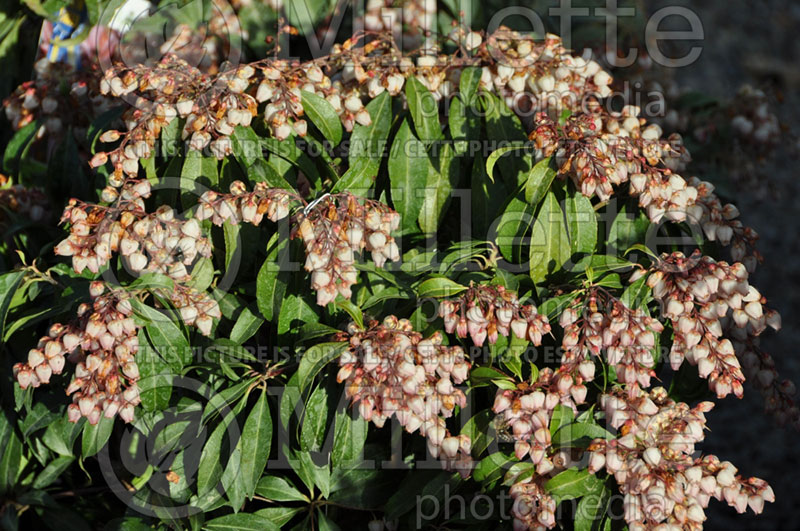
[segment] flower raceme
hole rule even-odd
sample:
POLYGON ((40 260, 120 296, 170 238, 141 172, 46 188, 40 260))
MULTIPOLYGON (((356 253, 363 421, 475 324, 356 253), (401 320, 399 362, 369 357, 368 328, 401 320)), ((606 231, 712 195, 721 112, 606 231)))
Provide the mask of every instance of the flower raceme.
POLYGON ((655 334, 663 331, 663 325, 657 320, 646 315, 643 310, 632 310, 600 289, 593 289, 585 299, 579 298, 561 314, 559 324, 564 330, 562 364, 561 370, 578 371, 586 381, 593 379, 595 366, 593 358, 605 353, 606 362, 614 367, 618 379, 630 386, 649 387, 651 378, 655 376, 653 351, 655 344, 655 334))
POLYGON ((701 530, 706 517, 704 511, 712 497, 726 502, 742 514, 749 506, 756 514, 761 512, 765 503, 774 501, 773 491, 764 481, 757 478, 745 479, 737 475, 737 470, 730 462, 721 462, 714 456, 693 457, 695 445, 704 439, 705 415, 714 405, 710 402, 702 402, 692 408, 687 404, 671 400, 663 388, 658 387, 647 392, 639 390, 634 393, 620 389, 600 397, 600 402, 610 426, 619 429, 621 437, 613 440, 595 439, 589 447, 589 472, 596 473, 603 469, 614 476, 624 497, 624 517, 631 530, 659 529, 662 524, 682 529, 701 530))
POLYGON ((257 183, 252 192, 247 192, 242 181, 235 181, 230 188, 231 194, 219 194, 210 190, 203 195, 197 214, 198 219, 211 219, 215 224, 248 222, 258 226, 265 214, 271 221, 276 222, 289 217, 292 208, 297 211, 291 218, 292 227, 291 236, 302 240, 306 253, 305 269, 311 273, 311 287, 317 292, 317 304, 324 307, 339 294, 348 300, 351 296, 351 286, 357 282, 358 275, 355 265, 355 252, 369 251, 376 266, 382 267, 387 260, 395 261, 400 259, 398 246, 391 234, 399 227, 400 215, 378 201, 358 198, 350 193, 326 194, 308 205, 293 191, 268 187, 263 183, 257 183))
POLYGON ((17 363, 13 369, 15 377, 21 388, 34 387, 49 383, 52 374, 60 374, 65 366, 65 358, 76 364, 74 375, 66 393, 73 395, 73 402, 68 409, 68 418, 73 422, 84 416, 92 424, 96 424, 102 416, 111 418, 118 414, 126 422, 133 421, 134 407, 140 403, 138 386, 139 371, 134 357, 139 348, 138 336, 139 326, 135 324, 128 294, 122 290, 113 290, 106 293, 102 282, 93 282, 90 288, 94 303, 79 305, 77 323, 70 325, 53 324, 50 328, 48 336, 41 338, 37 347, 29 352, 27 363, 17 363))
POLYGON ((700 376, 709 379, 709 387, 721 398, 732 392, 738 397, 742 397, 744 376, 732 342, 722 336, 728 328, 742 330, 745 336, 759 336, 769 325, 777 330, 780 326, 780 316, 772 310, 765 311, 763 307, 766 301, 756 289, 749 284, 747 268, 741 263, 729 264, 725 262, 718 262, 697 252, 687 258, 681 253, 664 254, 647 280, 655 298, 662 306, 662 315, 673 323, 674 337, 670 355, 670 364, 676 371, 685 359, 698 366, 700 376))
POLYGON ((446 429, 445 420, 453 415, 454 408, 466 406, 465 393, 456 387, 467 379, 470 366, 460 346, 449 347, 442 344, 443 337, 437 332, 428 339, 414 331, 409 320, 388 316, 380 323, 373 321, 365 331, 352 324, 342 338, 349 341, 349 348, 340 356, 337 380, 345 385, 345 391, 352 404, 357 404, 361 417, 381 428, 388 418, 395 417, 408 433, 420 432, 427 440, 428 451, 434 457, 439 457, 448 468, 456 469, 465 477, 470 475, 472 466, 470 438, 465 435, 453 436, 446 429))
POLYGON ((443 301, 439 307, 439 315, 443 318, 446 332, 455 334, 462 339, 469 335, 476 346, 482 346, 487 337, 490 344, 496 343, 498 334, 507 337, 513 332, 517 338, 529 341, 535 346, 541 345, 543 336, 550 332, 550 326, 547 317, 537 313, 537 308, 533 305, 522 305, 514 292, 508 291, 502 286, 481 285, 471 287, 457 299, 443 301))

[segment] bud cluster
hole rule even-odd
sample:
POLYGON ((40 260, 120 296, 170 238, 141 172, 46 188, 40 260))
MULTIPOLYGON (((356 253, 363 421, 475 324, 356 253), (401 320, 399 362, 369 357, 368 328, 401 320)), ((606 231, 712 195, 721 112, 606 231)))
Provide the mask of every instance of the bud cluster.
POLYGON ((185 281, 191 278, 186 266, 191 266, 198 256, 211 257, 211 244, 203 235, 197 219, 179 220, 170 206, 163 205, 150 215, 143 208, 141 197, 149 195, 150 187, 148 181, 140 181, 134 188, 136 199, 129 202, 123 202, 116 208, 82 204, 72 199, 65 209, 61 222, 70 222, 70 235, 56 246, 55 253, 62 256, 72 256, 73 269, 80 274, 85 268, 94 273, 107 264, 113 253, 119 252, 131 272, 138 274, 144 272, 155 272, 167 275, 177 281, 185 281))
POLYGON ((556 526, 555 514, 557 503, 555 499, 547 493, 544 487, 544 478, 538 475, 534 477, 529 477, 512 485, 508 491, 513 501, 511 510, 513 519, 513 531, 521 531, 551 529, 556 526))
POLYGON ((400 258, 399 249, 391 233, 399 227, 400 215, 378 201, 355 197, 351 193, 326 194, 308 205, 295 191, 271 188, 263 183, 257 183, 253 192, 247 192, 242 182, 236 181, 230 186, 231 194, 219 194, 211 190, 203 194, 197 214, 198 219, 211 219, 214 224, 247 222, 258 225, 266 214, 269 220, 276 222, 289 217, 292 208, 306 205, 292 217, 292 237, 302 239, 306 254, 305 269, 311 273, 311 286, 317 293, 317 304, 325 306, 340 294, 348 300, 351 296, 351 286, 357 282, 358 273, 355 267, 355 253, 363 250, 371 253, 371 257, 376 266, 382 267, 387 260, 396 261, 400 258))
POLYGON ((663 325, 656 319, 649 317, 642 309, 632 310, 600 289, 593 289, 585 300, 579 298, 573 305, 565 309, 560 318, 560 324, 564 331, 563 342, 562 370, 577 373, 586 381, 593 380, 595 367, 593 357, 604 354, 607 363, 615 368, 618 380, 632 386, 649 387, 651 378, 655 376, 653 351, 655 344, 655 334, 663 332, 663 325))
POLYGON ((42 124, 36 132, 36 138, 61 135, 67 126, 72 128, 76 141, 83 142, 86 136, 87 129, 93 119, 108 110, 112 104, 111 100, 99 94, 96 70, 78 72, 70 65, 63 63, 54 63, 45 57, 38 60, 34 65, 34 79, 21 85, 3 101, 6 116, 15 131, 37 120, 42 124))
POLYGON ((769 326, 779 329, 781 317, 772 310, 764 311, 763 305, 766 301, 756 289, 749 284, 747 268, 740 263, 717 262, 697 251, 687 258, 680 252, 662 255, 653 273, 648 277, 647 284, 652 288, 654 298, 662 305, 662 315, 672 322, 674 339, 670 355, 672 369, 677 370, 685 359, 698 366, 699 376, 709 379, 709 386, 721 398, 732 392, 738 397, 742 397, 744 377, 731 340, 722 337, 729 322, 749 335, 758 336, 769 326))
POLYGON ((438 332, 426 339, 414 330, 409 320, 388 316, 380 324, 374 320, 365 331, 353 324, 349 325, 347 334, 342 334, 342 339, 349 340, 349 347, 340 357, 337 381, 345 383, 347 396, 353 405, 357 403, 361 417, 381 428, 390 417, 395 417, 408 433, 420 432, 427 440, 428 450, 432 456, 441 458, 449 468, 457 469, 465 478, 469 475, 472 467, 470 438, 465 435, 451 436, 445 425, 445 419, 452 416, 456 406, 464 407, 466 403, 464 392, 456 387, 467 379, 470 367, 463 350, 459 346, 449 347, 442 344, 443 338, 438 332))
POLYGON ((539 373, 537 380, 531 384, 525 383, 518 384, 516 389, 498 389, 493 406, 493 411, 502 417, 502 424, 509 427, 515 443, 515 454, 521 461, 527 454, 536 466, 536 474, 540 476, 558 472, 561 464, 554 454, 551 444, 550 422, 553 412, 557 405, 561 404, 577 411, 576 406, 584 401, 586 396, 586 387, 579 384, 574 386, 568 374, 565 379, 562 374, 549 368, 542 368, 539 373))
MULTIPOLYGON (((48 217, 50 213, 49 201, 43 191, 37 188, 29 188, 22 185, 15 185, 11 186, 4 186, 0 188, 0 227, 6 220, 7 213, 11 213, 29 218, 31 221, 38 222, 44 221, 48 217)), ((4 178, 0 175, 0 187, 3 184, 4 178)))
POLYGON ((589 471, 595 473, 603 469, 614 476, 624 499, 624 518, 631 530, 653 529, 662 524, 690 530, 701 530, 706 517, 704 511, 712 497, 727 503, 742 514, 748 506, 757 514, 763 510, 764 502, 774 502, 774 494, 766 482, 757 478, 742 478, 730 462, 721 462, 713 455, 694 457, 695 445, 704 439, 705 415, 714 405, 710 402, 702 402, 692 408, 684 403, 677 403, 670 399, 665 389, 658 387, 648 393, 640 390, 636 394, 619 389, 601 397, 601 405, 605 411, 608 424, 619 430, 620 438, 612 440, 595 439, 589 447, 589 471))
POLYGON ((139 371, 134 356, 139 347, 138 338, 139 327, 134 322, 128 294, 123 291, 112 291, 105 293, 105 287, 102 282, 93 282, 90 288, 93 304, 81 304, 78 310, 78 321, 73 325, 54 324, 49 331, 49 335, 40 339, 37 348, 29 351, 27 363, 17 363, 13 369, 14 375, 21 388, 34 387, 49 383, 52 374, 60 374, 64 368, 66 355, 76 365, 74 376, 66 391, 73 396, 73 402, 68 409, 68 417, 72 423, 85 416, 91 424, 96 424, 102 415, 110 419, 118 414, 127 423, 133 419, 135 406, 140 402, 138 385, 139 371))
POLYGON ((305 269, 311 273, 312 288, 317 291, 317 304, 324 306, 334 299, 338 293, 348 300, 351 295, 351 287, 357 280, 354 252, 370 251, 372 260, 377 267, 382 267, 387 260, 396 261, 400 259, 399 249, 391 233, 399 227, 400 215, 380 202, 371 200, 361 200, 351 193, 324 196, 298 214, 292 236, 302 238, 306 253, 305 269))
POLYGON ((541 345, 543 335, 550 333, 550 325, 546 316, 538 313, 535 305, 522 305, 514 292, 507 290, 502 286, 487 285, 472 286, 456 299, 442 301, 439 307, 439 314, 443 319, 447 333, 454 333, 462 339, 469 335, 476 346, 482 346, 487 337, 490 344, 496 343, 499 334, 508 337, 512 331, 517 338, 529 341, 535 346, 541 345))

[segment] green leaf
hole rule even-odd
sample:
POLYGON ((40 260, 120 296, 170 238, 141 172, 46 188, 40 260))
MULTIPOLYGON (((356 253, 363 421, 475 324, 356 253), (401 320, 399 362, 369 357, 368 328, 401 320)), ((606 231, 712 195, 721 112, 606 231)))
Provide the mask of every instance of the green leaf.
POLYGON ((650 226, 650 221, 643 209, 633 208, 633 214, 630 213, 633 205, 623 204, 613 222, 609 231, 607 246, 612 254, 629 249, 633 245, 646 242, 647 233, 650 226))
POLYGON ((145 328, 151 343, 175 372, 182 369, 185 360, 191 359, 192 351, 186 338, 178 327, 166 314, 146 305, 135 298, 131 298, 131 304, 135 313, 147 322, 145 328))
POLYGON ((342 129, 341 122, 338 115, 333 107, 328 101, 314 93, 302 90, 301 95, 302 103, 304 111, 314 124, 331 144, 333 148, 342 140, 342 129))
POLYGON ((71 456, 61 456, 48 463, 48 464, 36 477, 32 485, 34 489, 43 489, 50 485, 59 478, 64 471, 71 465, 75 458, 71 456))
POLYGON ((513 455, 509 455, 501 452, 496 452, 482 459, 477 465, 472 475, 476 481, 487 483, 495 481, 501 478, 504 474, 507 467, 516 460, 513 455))
MULTIPOLYGON (((503 147, 492 152, 486 161, 486 173, 490 179, 494 182, 494 176, 493 174, 495 166, 503 155, 512 152, 526 149, 525 143, 521 143, 503 147)), ((526 198, 527 196, 527 189, 526 191, 526 198)))
POLYGON ((311 491, 315 485, 326 499, 330 496, 330 471, 328 463, 319 465, 315 463, 308 452, 299 451, 294 453, 290 460, 290 464, 311 491))
POLYGON ((366 196, 366 193, 373 185, 380 167, 380 159, 362 157, 351 161, 349 168, 336 183, 331 192, 350 192, 356 195, 362 196, 366 196))
POLYGON ((567 423, 562 423, 558 430, 550 430, 553 433, 551 442, 554 448, 572 445, 581 439, 585 439, 587 443, 591 440, 596 439, 613 439, 614 435, 597 424, 586 422, 571 422, 567 423))
POLYGON ((8 493, 16 484, 18 476, 22 466, 23 445, 14 428, 5 414, 0 414, 0 448, 2 448, 2 454, 0 457, 0 494, 8 493))
POLYGON ((460 284, 445 277, 434 277, 426 280, 419 284, 416 288, 418 298, 432 297, 437 298, 442 298, 451 297, 466 290, 468 288, 460 284))
MULTIPOLYGON (((367 158, 379 162, 383 157, 387 139, 390 131, 392 114, 391 107, 391 98, 388 92, 383 92, 365 106, 370 115, 372 123, 368 126, 355 124, 350 141, 349 159, 351 167, 356 159, 367 158)), ((334 191, 342 191, 342 188, 334 188, 334 191)))
POLYGON ((491 427, 495 416, 491 410, 487 409, 477 413, 467 421, 461 430, 461 434, 470 437, 472 454, 478 456, 484 452, 488 448, 491 443, 492 439, 490 427, 491 427))
POLYGON ((550 190, 546 195, 538 213, 531 238, 530 255, 530 274, 535 283, 539 283, 546 279, 549 275, 559 270, 570 257, 570 247, 563 212, 554 193, 550 190))
POLYGON ((419 139, 426 143, 442 138, 441 126, 439 120, 439 107, 438 103, 431 93, 416 77, 409 77, 405 84, 405 91, 410 113, 412 117, 415 130, 419 139))
POLYGON ((222 516, 211 520, 203 524, 203 529, 209 531, 279 531, 280 528, 269 519, 256 513, 240 513, 222 516))
POLYGON ((341 355, 343 351, 349 347, 349 343, 345 342, 332 342, 317 344, 306 351, 300 361, 297 372, 299 388, 302 393, 310 384, 323 367, 341 355))
POLYGON ((564 204, 570 243, 570 249, 572 253, 592 253, 597 243, 597 218, 593 207, 590 200, 579 191, 571 190, 568 194, 564 204))
POLYGON ((552 413, 550 423, 550 429, 551 435, 555 434, 562 427, 573 422, 574 418, 574 414, 573 409, 562 404, 557 404, 552 413))
POLYGON ((359 463, 368 433, 368 422, 359 416, 353 418, 346 407, 335 414, 333 447, 331 453, 331 464, 334 470, 345 468, 359 463))
POLYGON ((109 439, 114 425, 114 419, 102 416, 96 425, 92 425, 87 422, 84 427, 82 438, 82 457, 84 458, 92 456, 96 454, 105 446, 109 439))
POLYGON ((390 192, 394 209, 400 214, 404 229, 414 228, 423 203, 425 199, 428 170, 430 165, 424 144, 415 137, 407 120, 404 120, 393 141, 388 160, 388 170, 391 186, 390 192))
POLYGON ((268 507, 270 508, 261 509, 253 513, 267 518, 273 522, 277 526, 281 527, 287 523, 298 513, 303 510, 303 508, 297 507, 268 507))
POLYGON ((172 388, 172 378, 169 366, 145 337, 144 331, 139 331, 139 338, 140 348, 136 355, 136 360, 140 374, 140 379, 138 383, 142 407, 146 411, 162 411, 168 407, 172 388))
MULTIPOLYGON (((14 271, 0 275, 0 331, 4 332, 0 336, 5 335, 5 319, 12 299, 24 277, 24 272, 20 271, 14 271)), ((0 339, 0 346, 3 342, 0 339)))
POLYGON ((302 493, 286 479, 276 476, 269 475, 261 478, 258 482, 255 493, 269 500, 280 502, 295 501, 308 501, 308 497, 302 493))
POLYGON ((334 302, 334 307, 337 309, 341 308, 350 316, 353 321, 359 328, 363 329, 365 328, 363 314, 362 310, 350 300, 339 297, 334 302))
POLYGON ((6 145, 3 157, 3 170, 12 175, 16 175, 21 161, 22 155, 26 148, 34 138, 36 132, 40 124, 37 120, 32 122, 17 130, 6 145))
POLYGON ((482 69, 479 67, 468 67, 462 70, 459 83, 459 93, 464 99, 464 103, 467 105, 475 105, 475 100, 482 75, 482 69))
POLYGON ((242 444, 241 467, 241 472, 244 490, 247 495, 251 499, 257 483, 266 466, 272 442, 273 429, 266 389, 264 389, 246 420, 242 432, 241 440, 242 444))
POLYGON ((312 322, 316 322, 320 319, 315 310, 316 306, 312 306, 302 297, 295 295, 289 295, 283 300, 278 318, 278 334, 281 335, 296 329, 301 325, 312 322))
POLYGON ((231 332, 230 339, 235 343, 242 344, 254 335, 259 329, 264 322, 264 319, 256 315, 248 308, 244 306, 231 332))
POLYGON ((247 167, 253 166, 256 160, 263 157, 261 140, 251 127, 236 126, 230 137, 232 141, 232 148, 234 156, 247 167))
POLYGON ((631 309, 638 309, 648 303, 652 298, 651 293, 652 293, 651 289, 647 284, 648 275, 644 275, 638 279, 627 287, 620 298, 624 305, 631 309))
POLYGON ((565 500, 577 498, 598 491, 603 485, 603 481, 591 474, 586 469, 580 470, 576 468, 571 468, 556 475, 545 484, 545 490, 559 502, 565 500))
POLYGON ((601 521, 607 510, 611 492, 609 488, 604 485, 599 494, 595 494, 584 496, 579 502, 576 510, 574 527, 575 531, 591 531, 599 528, 601 521))
POLYGON ((301 434, 300 441, 302 450, 307 452, 314 451, 319 451, 323 445, 328 422, 328 393, 324 386, 318 386, 314 391, 305 405, 303 420, 301 426, 301 434))
POLYGON ((318 521, 319 527, 319 531, 339 531, 340 527, 325 515, 322 508, 318 508, 317 511, 318 521))
POLYGON ((448 124, 450 137, 453 141, 453 146, 456 153, 460 155, 466 153, 468 149, 470 140, 478 138, 480 133, 480 124, 477 118, 477 114, 472 107, 466 105, 462 99, 466 98, 462 93, 451 99, 450 104, 448 118, 448 124))
POLYGON ((522 250, 524 246, 524 238, 530 227, 535 221, 534 215, 535 209, 526 202, 517 194, 511 198, 496 224, 496 234, 495 241, 501 253, 506 260, 512 263, 519 263, 522 259, 522 250))
POLYGON ((525 186, 525 198, 528 203, 534 207, 538 205, 548 192, 553 181, 557 174, 556 170, 551 165, 553 158, 549 157, 537 162, 528 174, 525 186))
POLYGON ((428 234, 436 233, 451 197, 452 189, 459 177, 458 173, 459 160, 455 156, 455 149, 449 144, 444 144, 439 151, 438 172, 432 163, 428 165, 424 199, 418 220, 421 229, 428 234))
POLYGON ((278 315, 286 288, 286 273, 282 273, 286 268, 289 259, 288 252, 283 252, 288 243, 288 238, 282 236, 278 233, 274 233, 267 244, 267 256, 257 275, 256 282, 256 295, 259 312, 268 321, 272 321, 274 317, 278 315))

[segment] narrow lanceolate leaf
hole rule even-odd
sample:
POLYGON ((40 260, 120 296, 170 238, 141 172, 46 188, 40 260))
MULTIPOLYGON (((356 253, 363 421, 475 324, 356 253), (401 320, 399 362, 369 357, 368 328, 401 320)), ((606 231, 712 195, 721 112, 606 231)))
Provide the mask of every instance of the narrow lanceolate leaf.
POLYGON ((139 342, 140 348, 137 354, 136 359, 140 374, 139 386, 141 403, 144 411, 161 411, 167 408, 171 394, 172 384, 170 375, 172 371, 147 338, 143 330, 139 332, 139 342))
POLYGON ((109 439, 114 425, 114 419, 112 419, 102 416, 97 424, 93 425, 86 423, 83 431, 82 440, 82 456, 84 458, 95 455, 105 446, 109 439))
POLYGON ((152 344, 174 371, 179 371, 183 366, 186 359, 191 357, 191 351, 187 339, 175 323, 165 314, 131 297, 131 304, 136 314, 148 321, 145 328, 152 344))
POLYGON ((439 119, 439 112, 438 103, 428 89, 415 77, 409 77, 405 85, 405 91, 409 108, 417 135, 421 141, 428 143, 441 138, 442 134, 439 119))
POLYGON ((503 257, 510 262, 519 264, 522 260, 522 250, 525 236, 534 221, 534 208, 522 199, 520 193, 513 197, 508 204, 496 224, 496 243, 503 257))
POLYGON ((592 253, 597 243, 597 223, 596 214, 590 200, 579 191, 571 190, 568 194, 564 204, 570 242, 570 249, 572 253, 592 253))
POLYGON ((424 281, 416 288, 417 294, 419 298, 430 297, 451 297, 467 289, 467 287, 445 277, 436 277, 424 281))
POLYGON ((481 76, 482 78, 482 69, 478 67, 468 67, 463 70, 460 77, 459 88, 459 93, 464 99, 464 103, 467 105, 475 105, 475 98, 478 92, 481 76))
POLYGON ((448 144, 444 144, 440 150, 439 165, 438 171, 431 163, 428 167, 424 201, 418 219, 420 227, 425 233, 430 234, 437 232, 438 227, 451 196, 452 184, 459 177, 455 175, 458 160, 455 156, 455 149, 448 144))
MULTIPOLYGON (((5 318, 12 299, 24 276, 24 272, 18 271, 3 274, 0 278, 0 332, 4 331, 5 318)), ((0 333, 1 338, 4 334, 0 333)))
POLYGON ((230 336, 231 341, 235 343, 241 344, 254 335, 264 322, 264 319, 259 316, 254 314, 249 308, 244 307, 232 329, 230 336))
POLYGON ((230 137, 232 141, 232 148, 234 156, 247 167, 251 166, 256 160, 262 157, 261 142, 253 129, 249 127, 236 126, 230 137))
POLYGON ((263 390, 256 403, 246 419, 242 434, 241 472, 244 491, 248 497, 252 498, 254 492, 259 479, 266 466, 272 441, 273 427, 266 390, 263 390))
POLYGON ((546 195, 538 214, 533 229, 530 248, 530 274, 535 283, 541 282, 550 274, 560 269, 563 264, 568 260, 571 254, 563 212, 554 194, 551 190, 546 195))
POLYGON ((350 161, 350 166, 345 173, 336 183, 331 192, 342 192, 346 191, 361 196, 366 196, 367 192, 373 185, 380 167, 380 159, 363 157, 350 161))
POLYGON ((312 347, 306 351, 300 361, 299 366, 297 371, 298 381, 301 392, 307 388, 322 368, 330 362, 339 357, 348 346, 347 342, 333 342, 319 344, 312 347))
POLYGON ((538 162, 529 173, 525 187, 525 195, 526 201, 534 207, 538 205, 547 193, 557 173, 551 166, 551 158, 549 157, 538 162))
POLYGON ((500 159, 500 158, 508 153, 525 149, 525 145, 521 142, 513 145, 503 147, 492 152, 486 161, 486 172, 490 179, 494 182, 494 175, 495 167, 500 159))
POLYGON ((480 125, 478 115, 475 111, 474 107, 465 104, 466 98, 462 92, 451 100, 448 116, 448 124, 450 137, 453 141, 454 150, 458 154, 462 154, 466 152, 469 146, 469 141, 479 137, 480 125))
POLYGON ((559 473, 545 484, 545 488, 548 493, 559 501, 572 499, 600 491, 603 487, 603 481, 594 475, 589 473, 587 469, 579 470, 576 468, 572 468, 559 473))
POLYGON ((260 479, 255 491, 258 495, 272 501, 282 502, 289 501, 308 501, 308 498, 286 479, 272 475, 267 475, 260 479))
POLYGON ((342 128, 340 119, 335 110, 329 102, 316 94, 303 90, 301 93, 303 109, 306 114, 325 137, 332 145, 332 147, 338 145, 342 138, 342 128))
POLYGON ((344 408, 337 412, 335 418, 333 448, 331 454, 331 464, 334 470, 341 468, 346 468, 362 462, 361 458, 366 440, 368 427, 368 423, 358 415, 354 420, 348 408, 344 408))
POLYGON ((286 287, 285 277, 286 273, 282 271, 283 267, 288 261, 288 253, 284 252, 288 242, 288 238, 284 238, 278 233, 274 233, 267 245, 267 256, 257 276, 256 283, 256 293, 258 309, 261 314, 267 321, 271 321, 278 314, 286 287))
POLYGON ((388 172, 390 177, 392 202, 396 211, 400 213, 403 226, 406 229, 414 227, 425 199, 428 170, 430 163, 424 145, 413 133, 408 120, 404 120, 393 141, 388 160, 388 172))
POLYGON ((324 386, 318 386, 314 391, 305 406, 305 411, 303 420, 301 426, 301 435, 300 440, 302 450, 307 452, 312 451, 319 451, 324 442, 328 417, 328 394, 324 386))

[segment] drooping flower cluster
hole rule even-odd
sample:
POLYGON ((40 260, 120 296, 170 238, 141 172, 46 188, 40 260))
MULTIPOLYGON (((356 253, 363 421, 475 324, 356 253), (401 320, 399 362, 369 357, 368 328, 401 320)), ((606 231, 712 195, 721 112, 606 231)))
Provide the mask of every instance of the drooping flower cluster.
POLYGON ((589 447, 589 471, 595 473, 603 469, 614 476, 624 497, 624 518, 631 530, 653 529, 664 523, 690 530, 701 530, 706 517, 704 511, 712 497, 727 503, 742 514, 749 507, 757 514, 761 512, 765 502, 774 502, 774 494, 766 482, 757 478, 742 478, 730 462, 721 462, 713 455, 694 457, 695 445, 704 439, 705 415, 714 405, 710 402, 702 402, 694 407, 670 399, 665 389, 658 387, 647 393, 640 390, 635 394, 619 389, 601 397, 601 405, 605 411, 608 425, 619 430, 620 437, 613 440, 596 439, 589 447))
POLYGON ((649 317, 642 309, 632 310, 600 289, 590 291, 585 301, 579 298, 574 304, 564 310, 560 319, 560 325, 564 329, 562 363, 561 370, 573 373, 577 372, 587 381, 593 379, 595 367, 593 357, 598 357, 603 353, 608 364, 614 366, 618 380, 632 386, 650 387, 651 377, 655 376, 654 368, 655 362, 654 356, 655 334, 663 331, 663 325, 656 319, 649 317))
POLYGON ((78 322, 68 325, 56 324, 50 327, 49 335, 40 339, 37 348, 29 351, 27 364, 18 363, 13 367, 14 375, 21 388, 34 387, 48 383, 52 374, 60 374, 65 366, 65 356, 76 365, 74 376, 66 391, 73 396, 73 402, 68 409, 68 417, 73 422, 84 416, 92 424, 96 424, 102 415, 110 419, 118 414, 127 423, 133 419, 135 406, 140 402, 137 384, 140 375, 134 357, 139 348, 138 337, 139 328, 132 318, 132 308, 126 292, 119 289, 105 293, 103 282, 93 282, 91 286, 92 304, 81 304, 78 310, 78 322))
POLYGON ((614 192, 616 186, 629 182, 629 193, 639 198, 639 206, 643 208, 655 224, 666 220, 676 222, 687 221, 700 226, 708 239, 731 247, 731 254, 735 261, 742 261, 751 272, 762 258, 754 248, 758 235, 740 222, 738 209, 730 204, 723 205, 711 184, 693 177, 688 180, 673 172, 683 170, 690 157, 676 134, 662 140, 660 127, 654 124, 646 125, 638 107, 627 106, 619 113, 607 113, 596 105, 590 113, 583 112, 572 114, 562 128, 554 119, 543 113, 537 115, 537 127, 529 134, 542 156, 555 155, 562 174, 569 175, 585 196, 590 197, 596 194, 602 200, 607 200, 614 192))
POLYGON ((518 384, 516 389, 499 389, 495 397, 493 411, 502 417, 502 424, 510 428, 515 444, 515 454, 519 460, 529 455, 535 465, 537 475, 545 475, 558 470, 551 446, 550 422, 554 409, 560 404, 574 410, 585 400, 587 389, 581 383, 573 384, 572 378, 568 375, 548 368, 542 368, 539 373, 537 380, 531 384, 525 383, 518 384))
POLYGON ((514 531, 523 531, 543 529, 552 529, 556 525, 555 514, 557 504, 556 500, 545 491, 544 484, 544 477, 538 476, 530 477, 513 484, 509 490, 509 494, 513 501, 511 511, 514 519, 513 526, 514 531))
POLYGON ((455 387, 467 380, 470 364, 459 346, 449 347, 442 344, 442 337, 438 332, 426 339, 412 328, 409 320, 388 316, 380 323, 373 321, 366 330, 360 330, 352 323, 342 338, 349 340, 349 347, 340 357, 337 381, 345 383, 347 396, 353 405, 357 403, 361 417, 381 428, 390 417, 395 417, 408 433, 420 432, 427 440, 428 450, 432 456, 441 458, 448 467, 457 469, 465 478, 471 473, 471 440, 465 435, 451 436, 445 425, 445 419, 451 417, 456 406, 464 407, 466 403, 464 392, 455 387))
POLYGON ((21 185, 5 186, 4 177, 0 176, 0 211, 0 227, 4 225, 7 221, 7 212, 26 217, 35 222, 40 222, 45 220, 50 213, 49 202, 45 194, 39 188, 29 188, 21 185))
POLYGON ((197 214, 199 219, 211 219, 214 224, 248 222, 258 225, 266 214, 271 221, 278 221, 289 216, 291 209, 306 205, 292 217, 292 237, 302 238, 306 253, 305 269, 311 273, 311 286, 317 293, 317 304, 325 306, 339 294, 348 300, 351 295, 351 286, 356 283, 358 275, 355 265, 355 252, 370 251, 373 262, 380 268, 387 260, 396 261, 400 257, 398 245, 390 234, 399 227, 400 215, 378 201, 359 198, 349 193, 326 194, 308 205, 295 191, 270 188, 259 182, 252 192, 246 192, 243 182, 235 181, 231 186, 231 194, 218 194, 212 191, 204 193, 197 214))
POLYGON ((536 346, 541 345, 543 336, 551 331, 547 316, 539 314, 535 305, 522 305, 514 292, 506 290, 503 286, 485 285, 472 286, 456 299, 442 301, 439 307, 439 314, 443 319, 447 333, 455 332, 458 337, 465 338, 468 334, 476 346, 481 346, 487 338, 490 344, 496 343, 499 334, 508 337, 512 331, 517 338, 529 341, 536 346))
POLYGON ((41 58, 34 65, 35 78, 22 84, 3 101, 6 116, 14 130, 19 129, 38 119, 42 123, 36 133, 36 138, 61 135, 68 127, 72 127, 76 140, 82 142, 86 135, 86 130, 93 119, 108 110, 112 101, 99 94, 96 71, 76 71, 71 65, 51 62, 46 58, 41 58))
POLYGON ((744 376, 731 340, 723 337, 725 325, 723 319, 730 318, 734 326, 754 336, 760 335, 768 326, 779 328, 779 315, 773 311, 764 311, 763 305, 766 301, 748 281, 748 271, 742 263, 717 262, 696 250, 689 258, 680 253, 664 254, 646 283, 653 289, 653 297, 662 304, 662 315, 673 323, 674 339, 670 355, 670 364, 676 371, 685 359, 698 366, 700 376, 709 379, 709 386, 721 398, 732 392, 738 397, 742 397, 744 376))
POLYGON ((66 206, 61 222, 70 222, 70 236, 56 246, 55 253, 62 256, 71 256, 74 270, 79 273, 86 269, 95 273, 108 262, 114 253, 119 252, 124 258, 126 264, 132 273, 153 272, 165 274, 177 281, 187 280, 190 276, 187 266, 191 266, 198 256, 209 257, 211 253, 210 243, 203 235, 197 219, 180 220, 176 218, 173 209, 165 204, 159 207, 155 213, 147 214, 140 199, 149 195, 150 187, 148 181, 141 181, 134 187, 135 199, 128 203, 122 203, 119 209, 83 204, 73 200, 66 206))

